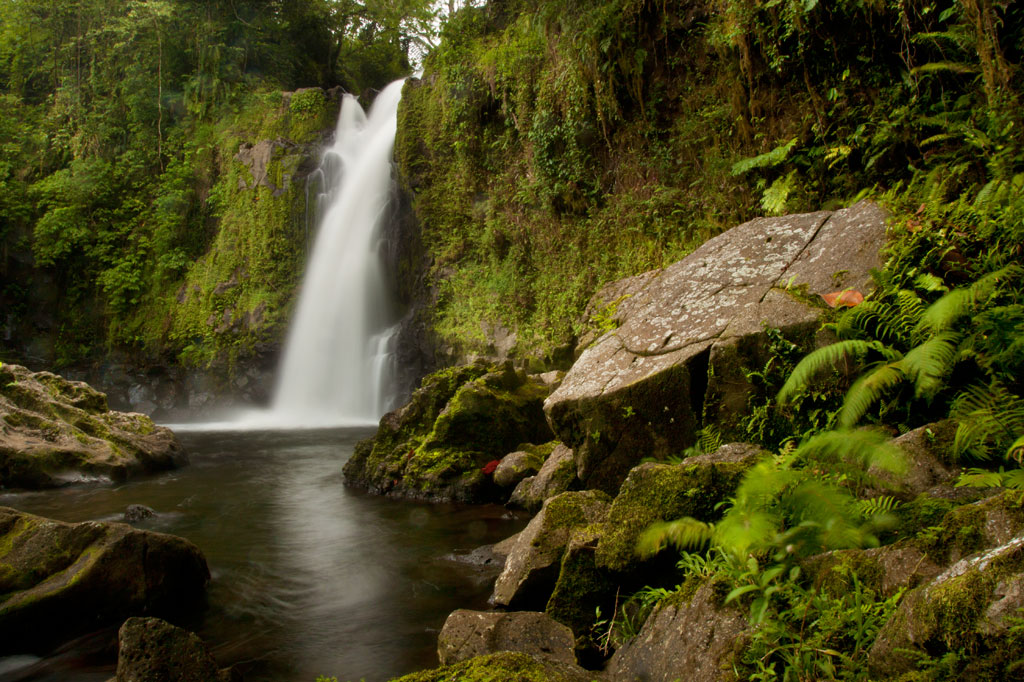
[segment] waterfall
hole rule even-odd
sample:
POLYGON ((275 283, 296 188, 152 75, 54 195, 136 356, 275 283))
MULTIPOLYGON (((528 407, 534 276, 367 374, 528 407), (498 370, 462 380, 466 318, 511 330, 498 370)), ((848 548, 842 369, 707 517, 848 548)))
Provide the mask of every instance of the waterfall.
POLYGON ((403 81, 396 81, 383 89, 366 115, 354 96, 344 95, 333 146, 327 151, 321 168, 328 195, 326 207, 318 226, 293 321, 286 342, 270 418, 275 423, 309 426, 373 423, 389 408, 393 378, 394 315, 388 295, 381 251, 381 225, 391 193, 391 159, 397 123, 397 111, 403 81))

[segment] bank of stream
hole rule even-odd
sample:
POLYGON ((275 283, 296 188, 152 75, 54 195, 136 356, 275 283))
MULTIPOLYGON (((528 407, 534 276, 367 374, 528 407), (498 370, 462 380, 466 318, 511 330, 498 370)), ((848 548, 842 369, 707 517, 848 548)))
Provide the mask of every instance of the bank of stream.
MULTIPOLYGON (((375 682, 436 664, 436 635, 447 614, 455 608, 483 608, 498 567, 475 563, 466 556, 471 549, 503 539, 521 529, 527 522, 500 507, 421 504, 366 495, 343 487, 341 468, 358 440, 371 434, 369 428, 267 432, 181 432, 180 438, 191 458, 192 465, 170 473, 117 485, 85 484, 46 492, 0 493, 0 505, 66 521, 120 521, 127 506, 138 503, 155 509, 157 516, 136 523, 137 527, 180 535, 196 543, 206 555, 212 575, 207 613, 193 627, 208 642, 220 665, 238 665, 248 681, 312 682, 320 675, 375 682)), ((0 659, 0 682, 99 682, 113 676, 115 631, 106 631, 83 639, 42 659, 23 657, 0 659)))

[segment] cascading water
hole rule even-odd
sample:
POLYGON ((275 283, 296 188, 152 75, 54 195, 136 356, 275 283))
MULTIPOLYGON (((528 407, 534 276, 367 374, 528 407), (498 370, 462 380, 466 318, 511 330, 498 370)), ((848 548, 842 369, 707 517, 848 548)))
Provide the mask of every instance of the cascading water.
POLYGON ((397 111, 403 81, 395 81, 378 95, 367 116, 354 96, 344 95, 334 145, 327 151, 324 164, 340 166, 340 171, 324 175, 340 177, 335 187, 329 187, 328 207, 320 222, 286 344, 270 420, 282 424, 313 426, 375 422, 388 407, 393 379, 393 314, 388 296, 380 250, 381 223, 391 192, 391 158, 397 123, 397 111))

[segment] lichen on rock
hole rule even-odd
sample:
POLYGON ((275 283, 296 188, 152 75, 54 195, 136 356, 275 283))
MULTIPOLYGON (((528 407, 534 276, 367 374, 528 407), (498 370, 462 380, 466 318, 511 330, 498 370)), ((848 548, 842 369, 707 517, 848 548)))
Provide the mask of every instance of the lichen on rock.
POLYGON ((787 294, 793 287, 805 285, 809 294, 822 294, 834 287, 837 274, 843 286, 868 288, 870 268, 879 266, 878 250, 885 240, 885 214, 876 204, 863 202, 845 210, 751 220, 708 241, 689 256, 657 273, 630 297, 624 311, 615 315, 617 325, 586 349, 544 406, 556 436, 574 450, 580 478, 585 485, 614 493, 632 467, 643 457, 666 458, 692 445, 703 421, 722 422, 725 434, 746 408, 751 389, 742 368, 763 366, 765 323, 808 346, 816 344, 815 333, 822 309, 787 294), (847 257, 845 243, 857 243, 856 257, 847 257))

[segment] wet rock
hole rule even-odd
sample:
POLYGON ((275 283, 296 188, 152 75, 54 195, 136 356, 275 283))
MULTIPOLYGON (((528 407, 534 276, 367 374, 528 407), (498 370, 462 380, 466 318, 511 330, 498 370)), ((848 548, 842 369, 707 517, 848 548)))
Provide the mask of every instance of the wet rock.
POLYGON ((908 593, 895 613, 881 630, 869 653, 869 668, 874 677, 881 679, 893 678, 916 669, 919 661, 926 656, 937 658, 948 652, 972 652, 956 679, 1008 679, 1015 676, 1010 667, 1024 656, 1024 647, 1018 638, 1009 634, 1024 603, 1024 535, 1019 535, 1001 545, 958 561, 929 583, 908 593))
POLYGON ((545 502, 541 510, 519 535, 501 573, 496 581, 491 599, 493 604, 514 608, 542 607, 547 601, 558 576, 562 554, 575 533, 589 525, 601 522, 607 514, 610 501, 606 495, 598 491, 566 492, 545 502))
POLYGON ((125 621, 118 633, 119 645, 116 682, 230 682, 237 679, 229 670, 220 670, 204 642, 194 634, 157 618, 145 618, 133 617, 125 621))
POLYGON ((130 475, 173 468, 187 464, 187 458, 174 435, 169 429, 155 425, 150 418, 142 414, 108 411, 106 396, 82 382, 69 381, 49 372, 33 373, 21 366, 5 364, 0 367, 0 487, 46 488, 77 481, 98 478, 122 480, 130 475))
POLYGON ((540 509, 544 501, 569 490, 576 481, 576 467, 571 450, 563 445, 558 444, 544 462, 536 476, 526 477, 516 486, 508 502, 508 506, 534 511, 540 509))
POLYGON ((506 651, 525 653, 539 658, 575 664, 574 641, 572 632, 543 613, 533 612, 515 612, 507 613, 458 610, 449 615, 438 638, 438 654, 441 665, 448 665, 478 656, 506 651))
POLYGON ((720 682, 742 644, 742 634, 749 628, 743 613, 734 606, 722 606, 723 595, 717 593, 715 583, 706 583, 697 589, 691 600, 683 604, 667 603, 656 610, 646 621, 637 637, 630 643, 616 652, 607 665, 604 678, 610 682, 671 682, 675 680, 686 680, 690 682, 720 682))
POLYGON ((473 658, 451 665, 418 672, 398 678, 391 682, 450 682, 454 680, 461 682, 494 682, 498 680, 506 680, 520 682, 592 682, 597 674, 572 664, 515 652, 502 652, 473 658))
POLYGON ((375 437, 358 445, 344 469, 346 482, 380 493, 436 500, 454 500, 476 502, 499 501, 503 496, 491 477, 502 457, 524 443, 543 443, 551 440, 551 433, 543 415, 542 404, 551 389, 542 382, 515 370, 509 362, 503 367, 475 364, 441 371, 427 377, 406 406, 384 416, 375 437))
POLYGON ((0 632, 7 633, 0 640, 0 652, 41 652, 64 639, 122 621, 132 615, 153 615, 173 620, 194 614, 203 604, 209 574, 204 556, 192 542, 170 535, 138 530, 124 524, 88 522, 74 524, 54 521, 0 506, 0 632))
POLYGON ((134 504, 127 506, 122 519, 127 523, 136 523, 145 519, 155 517, 157 513, 151 508, 145 505, 134 504))
POLYGON ((816 303, 817 295, 848 287, 867 289, 870 269, 880 264, 877 253, 885 238, 885 215, 877 205, 865 201, 847 210, 753 220, 708 241, 688 257, 649 277, 618 305, 614 318, 620 326, 605 333, 584 351, 555 392, 545 401, 545 410, 556 436, 574 451, 580 480, 612 494, 641 457, 667 457, 693 444, 697 429, 704 420, 720 424, 726 436, 743 416, 752 387, 743 374, 744 367, 763 367, 767 345, 763 324, 780 328, 786 337, 806 347, 815 345, 822 303, 816 303))

